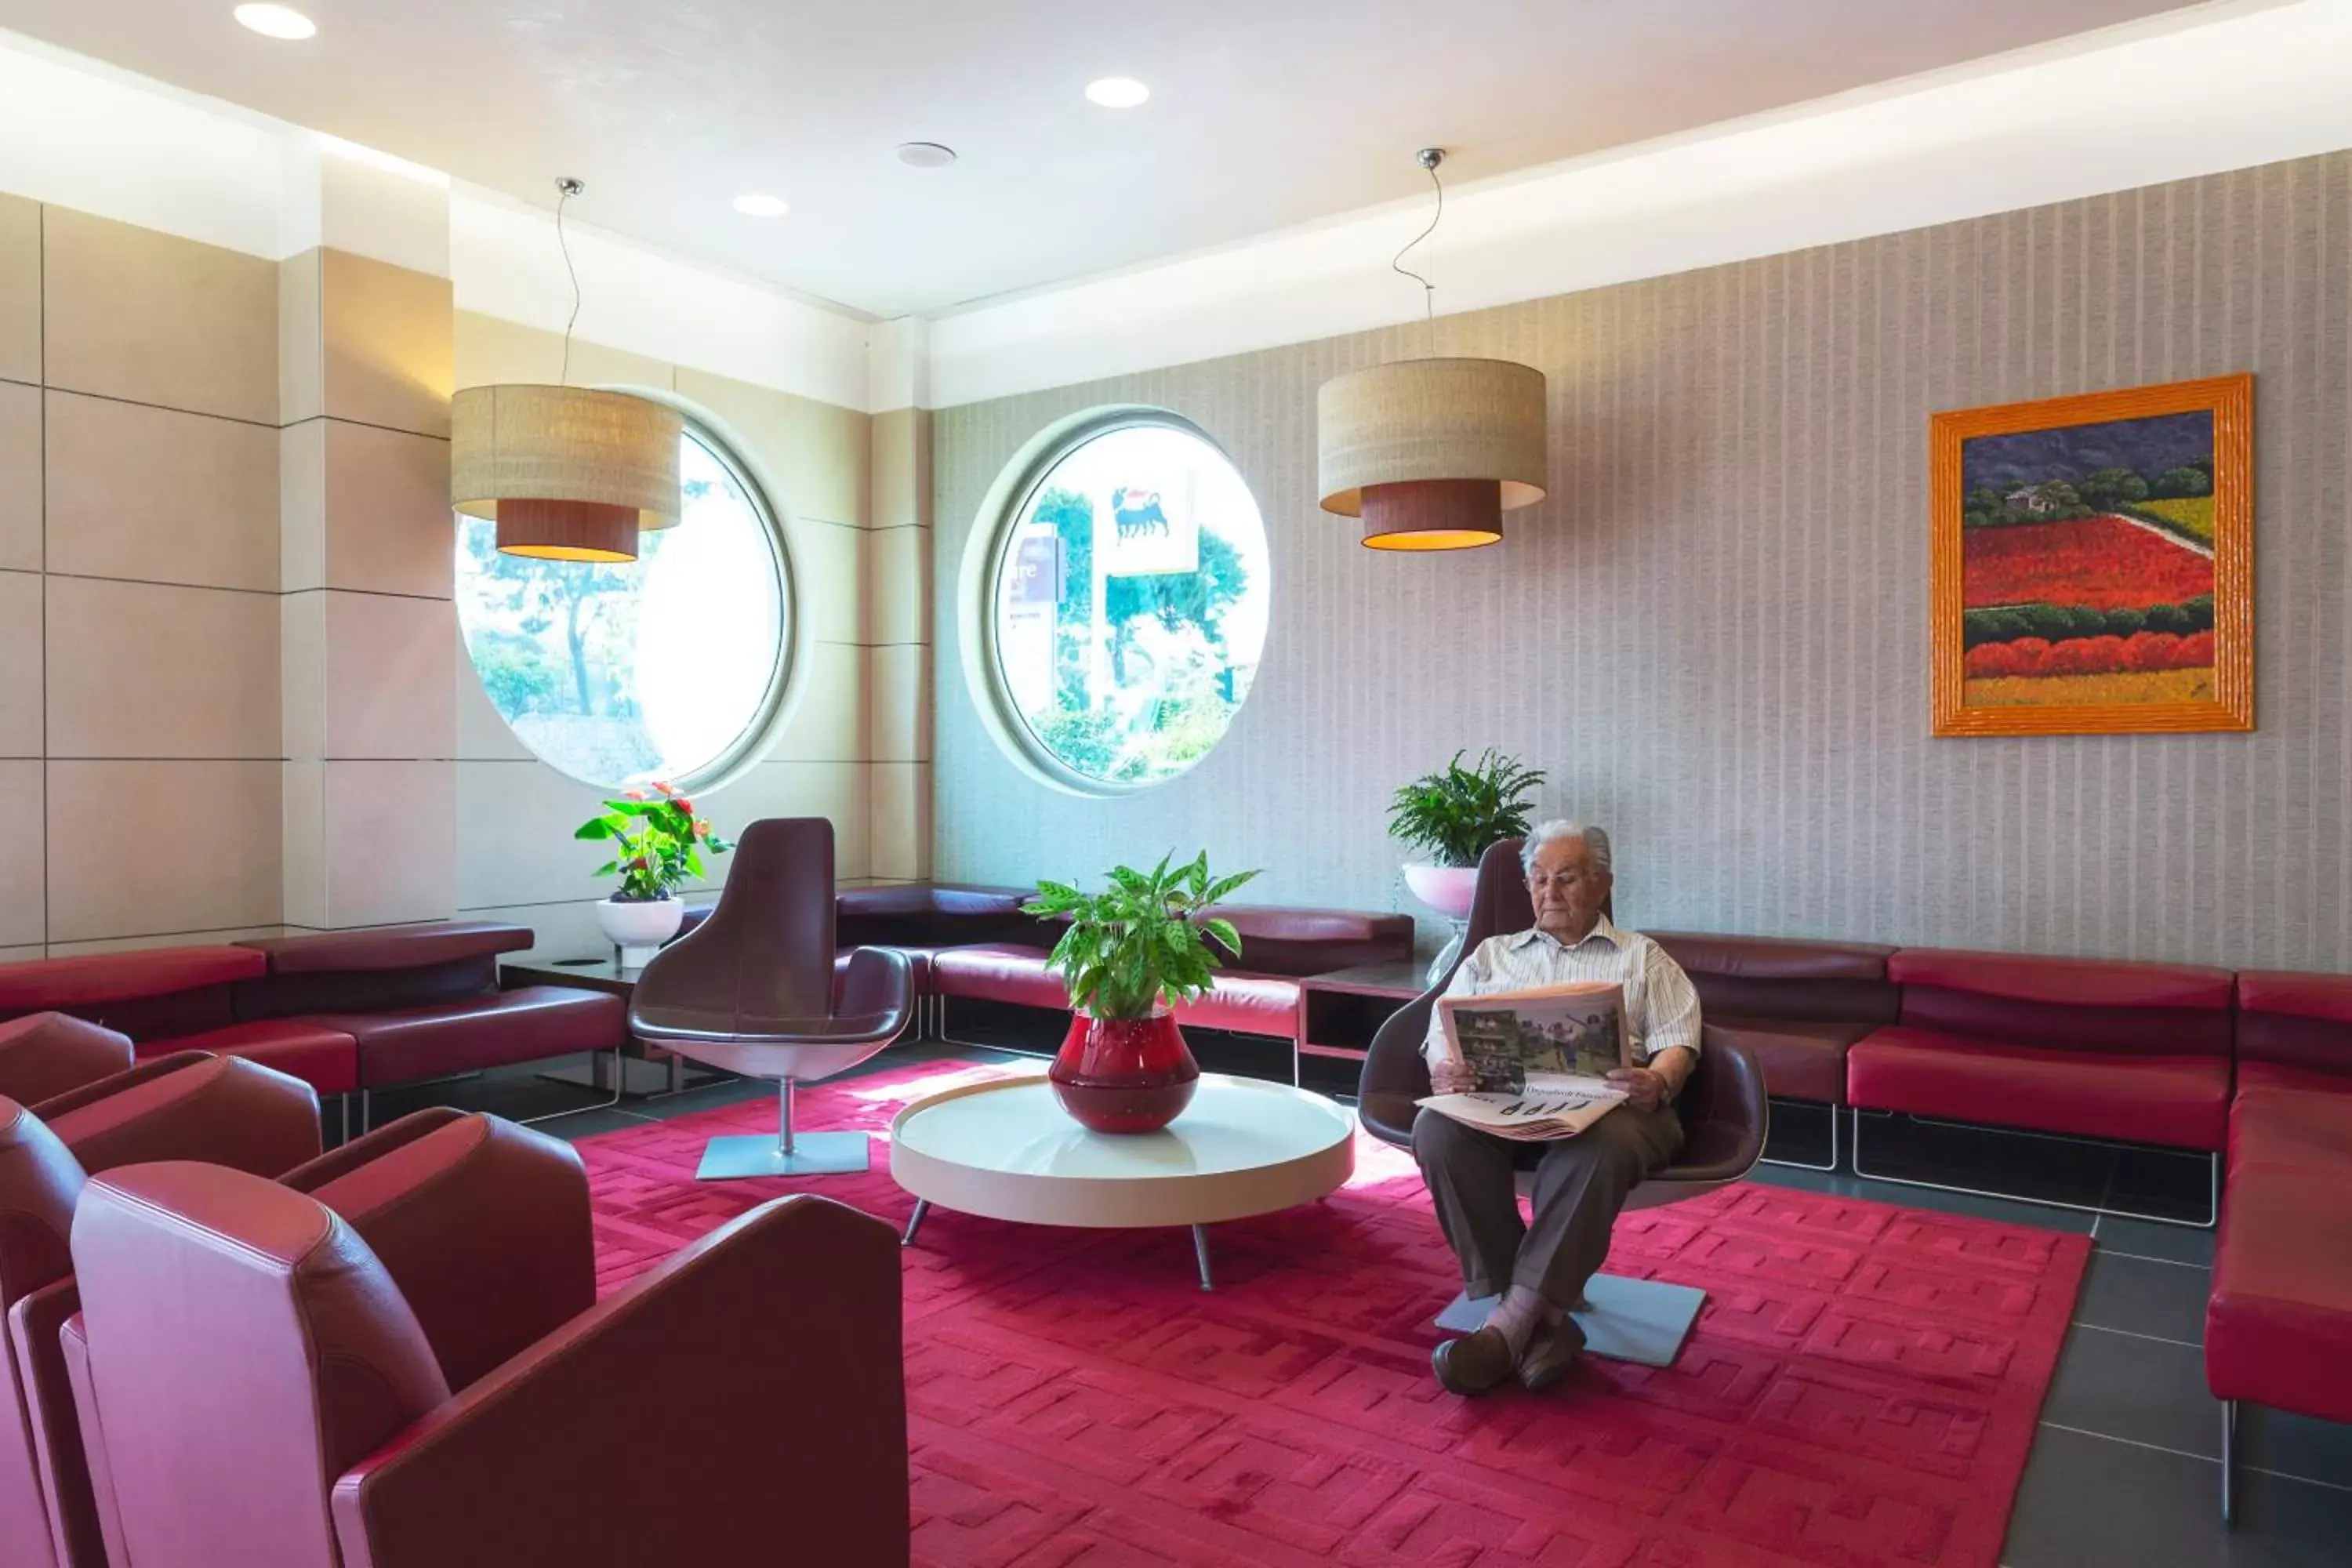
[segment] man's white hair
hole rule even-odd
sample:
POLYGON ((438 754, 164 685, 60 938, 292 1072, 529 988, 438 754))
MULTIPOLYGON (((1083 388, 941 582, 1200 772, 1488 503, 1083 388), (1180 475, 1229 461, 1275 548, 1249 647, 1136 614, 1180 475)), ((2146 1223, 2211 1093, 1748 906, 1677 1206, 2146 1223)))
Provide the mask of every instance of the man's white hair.
POLYGON ((1564 817, 1547 821, 1536 825, 1525 838, 1521 853, 1523 871, 1531 873, 1537 854, 1544 845, 1570 838, 1580 838, 1588 848, 1588 863, 1592 869, 1604 873, 1612 872, 1611 840, 1604 829, 1564 817))

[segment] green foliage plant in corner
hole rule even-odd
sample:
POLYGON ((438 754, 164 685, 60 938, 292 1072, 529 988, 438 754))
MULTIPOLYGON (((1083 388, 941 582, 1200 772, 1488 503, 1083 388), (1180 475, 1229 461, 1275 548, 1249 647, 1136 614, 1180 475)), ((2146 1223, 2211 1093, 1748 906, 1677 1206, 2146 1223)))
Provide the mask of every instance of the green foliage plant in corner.
POLYGON ((1150 1016, 1167 1001, 1188 1002, 1209 990, 1221 962, 1210 942, 1238 958, 1241 940, 1230 921, 1204 912, 1260 874, 1255 869, 1222 879, 1213 878, 1204 851, 1190 863, 1173 867, 1169 856, 1148 874, 1122 865, 1110 869, 1104 890, 1087 894, 1070 885, 1041 880, 1036 898, 1023 909, 1034 917, 1066 917, 1070 923, 1049 957, 1049 966, 1062 976, 1075 1009, 1100 1019, 1134 1019, 1150 1016))
POLYGON ((1464 766, 1465 752, 1457 752, 1444 769, 1406 784, 1396 790, 1390 806, 1390 835, 1411 850, 1425 853, 1433 865, 1453 868, 1474 868, 1487 847, 1500 840, 1525 836, 1529 827, 1533 793, 1546 776, 1490 747, 1473 764, 1464 766))

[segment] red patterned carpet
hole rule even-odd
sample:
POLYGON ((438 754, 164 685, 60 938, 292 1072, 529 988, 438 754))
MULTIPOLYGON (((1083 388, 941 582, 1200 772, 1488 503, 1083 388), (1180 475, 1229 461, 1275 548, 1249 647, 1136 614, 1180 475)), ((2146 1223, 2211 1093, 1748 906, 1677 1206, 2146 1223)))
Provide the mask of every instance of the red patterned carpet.
MULTIPOLYGON (((1610 1269, 1706 1287, 1711 1300, 1676 1367, 1663 1372, 1590 1360, 1548 1394, 1458 1401, 1436 1388, 1428 1369, 1432 1318, 1459 1284, 1409 1159, 1367 1138, 1355 1183, 1327 1203, 1213 1231, 1219 1289, 1198 1290, 1188 1233, 1045 1230, 934 1211, 907 1258, 905 1307, 917 1561, 932 1568, 1123 1568, 1432 1564, 1451 1568, 1778 1568, 1779 1564, 1992 1566, 2090 1248, 2084 1237, 1751 1184, 1622 1220, 1610 1269)), ((754 1102, 583 1141, 597 1205, 601 1277, 609 1289, 759 1200, 805 1186, 902 1224, 911 1204, 891 1183, 879 1140, 869 1176, 699 1184, 691 1176, 707 1137, 772 1127, 772 1101, 754 1102)), ((803 1092, 803 1126, 883 1128, 903 1100, 991 1069, 931 1063, 803 1092)))

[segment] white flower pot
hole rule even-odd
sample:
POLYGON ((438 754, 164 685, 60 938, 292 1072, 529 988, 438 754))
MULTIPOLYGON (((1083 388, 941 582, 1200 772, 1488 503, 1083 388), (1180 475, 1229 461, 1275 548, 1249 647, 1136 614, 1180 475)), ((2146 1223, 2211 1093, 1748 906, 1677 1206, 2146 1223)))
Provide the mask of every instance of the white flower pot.
POLYGON ((1414 897, 1452 921, 1466 921, 1474 900, 1477 873, 1475 866, 1461 868, 1427 865, 1407 865, 1402 868, 1406 886, 1414 897))
POLYGON ((648 954, 677 934, 686 909, 682 900, 675 896, 656 901, 616 901, 609 897, 594 905, 597 921, 607 939, 626 953, 640 949, 648 954))

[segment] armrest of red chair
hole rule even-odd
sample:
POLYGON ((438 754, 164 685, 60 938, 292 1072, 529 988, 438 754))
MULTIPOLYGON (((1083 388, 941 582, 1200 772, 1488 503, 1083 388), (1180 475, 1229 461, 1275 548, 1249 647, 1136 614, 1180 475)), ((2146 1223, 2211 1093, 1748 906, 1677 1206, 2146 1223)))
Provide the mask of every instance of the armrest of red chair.
POLYGON ((78 1310, 66 1320, 58 1334, 61 1356, 67 1373, 79 1430, 86 1435, 83 1446, 92 1508, 100 1533, 107 1564, 131 1562, 107 1458, 102 1427, 99 1425, 87 1339, 81 1316, 78 1310))
POLYGON ((832 1568, 904 1568, 910 1552, 898 1245, 887 1225, 829 1200, 805 1195, 782 1198, 737 1219, 457 1395, 341 1478, 331 1503, 344 1568, 507 1568, 522 1562, 624 1565, 768 1560, 784 1539, 793 1556, 832 1568), (579 1507, 583 1479, 608 1472, 625 1455, 629 1489, 579 1507))
POLYGON ((79 1294, 70 1276, 21 1299, 8 1313, 8 1339, 23 1395, 27 1426, 56 1560, 58 1564, 101 1564, 110 1561, 80 1429, 62 1335, 65 1325, 79 1312, 79 1294))
MULTIPOLYGON (((496 1117, 420 1111, 358 1142, 372 1154, 323 1181, 289 1181, 341 1216, 375 1254, 406 1300, 453 1391, 464 1388, 593 1306, 596 1298, 591 1198, 581 1158, 570 1145, 496 1117)), ((312 1176, 343 1150, 295 1172, 295 1178, 312 1176)))
POLYGON ((320 1154, 321 1142, 316 1093, 306 1082, 246 1059, 191 1051, 157 1058, 36 1108, 37 1112, 92 1175, 121 1164, 163 1161, 194 1161, 273 1177, 320 1154))
POLYGON ((299 1192, 309 1193, 449 1124, 466 1120, 468 1113, 451 1107, 434 1107, 414 1112, 355 1138, 278 1176, 279 1184, 299 1192))
POLYGON ((134 1066, 133 1042, 122 1033, 53 1010, 0 1022, 0 1095, 33 1106, 134 1066))

